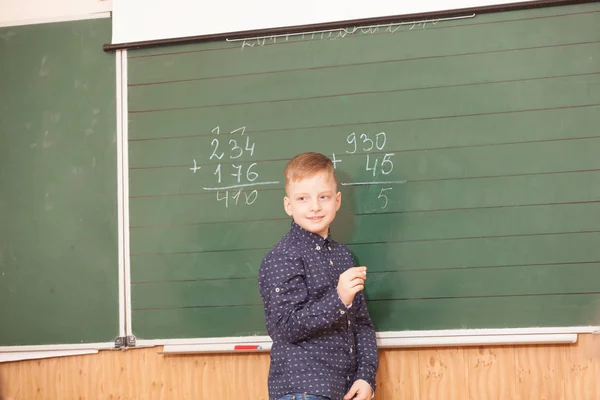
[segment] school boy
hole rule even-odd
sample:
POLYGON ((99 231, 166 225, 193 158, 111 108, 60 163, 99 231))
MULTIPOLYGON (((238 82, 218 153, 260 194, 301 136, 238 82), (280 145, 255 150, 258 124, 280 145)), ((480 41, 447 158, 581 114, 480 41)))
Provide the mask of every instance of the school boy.
POLYGON ((259 288, 263 300, 267 330, 273 341, 268 383, 270 400, 347 400, 351 399, 366 400, 373 396, 378 362, 375 331, 368 312, 363 292, 367 267, 354 267, 353 259, 347 248, 331 238, 329 227, 341 205, 341 193, 337 191, 337 182, 332 161, 320 153, 303 153, 290 160, 285 168, 286 190, 284 209, 293 219, 290 230, 264 258, 259 271, 259 288))

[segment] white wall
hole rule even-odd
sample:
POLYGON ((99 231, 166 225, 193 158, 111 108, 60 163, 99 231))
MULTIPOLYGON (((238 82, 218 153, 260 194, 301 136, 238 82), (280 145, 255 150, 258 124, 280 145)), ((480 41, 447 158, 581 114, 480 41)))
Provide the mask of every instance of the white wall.
POLYGON ((7 0, 0 0, 0 26, 8 26, 63 21, 104 17, 108 16, 112 8, 112 0, 7 0))
POLYGON ((217 34, 313 24, 378 17, 406 15, 420 13, 459 9, 509 3, 534 2, 529 0, 303 0, 296 1, 264 0, 114 0, 113 27, 113 44, 139 42, 161 39, 217 34))

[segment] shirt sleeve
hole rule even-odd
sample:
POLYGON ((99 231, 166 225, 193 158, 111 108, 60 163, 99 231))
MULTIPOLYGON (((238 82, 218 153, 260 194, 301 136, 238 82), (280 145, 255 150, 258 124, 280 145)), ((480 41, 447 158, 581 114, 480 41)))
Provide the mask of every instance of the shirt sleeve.
POLYGON ((331 326, 347 312, 347 308, 339 298, 336 287, 329 288, 319 299, 309 299, 307 287, 305 281, 305 270, 301 259, 270 254, 262 262, 259 277, 260 292, 264 302, 267 331, 272 338, 277 338, 292 343, 303 340, 318 332, 331 326))
POLYGON ((356 294, 359 299, 355 325, 355 329, 357 352, 357 372, 354 380, 363 379, 369 383, 374 393, 376 388, 376 375, 378 367, 378 354, 375 330, 369 315, 365 299, 363 292, 356 294))

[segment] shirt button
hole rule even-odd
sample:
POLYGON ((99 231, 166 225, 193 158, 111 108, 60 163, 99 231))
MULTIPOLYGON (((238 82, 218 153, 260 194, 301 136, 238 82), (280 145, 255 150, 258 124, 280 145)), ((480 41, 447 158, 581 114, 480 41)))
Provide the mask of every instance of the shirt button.
POLYGON ((333 260, 330 260, 330 265, 332 265, 333 267, 334 263, 333 260))
POLYGON ((341 310, 340 309, 340 312, 343 316, 345 313, 345 311, 341 310))
POLYGON ((349 349, 350 354, 351 353, 353 352, 352 347, 349 349))
POLYGON ((317 251, 321 249, 319 245, 317 245, 316 248, 317 251))
POLYGON ((275 292, 279 293, 280 292, 280 288, 275 288, 275 292))

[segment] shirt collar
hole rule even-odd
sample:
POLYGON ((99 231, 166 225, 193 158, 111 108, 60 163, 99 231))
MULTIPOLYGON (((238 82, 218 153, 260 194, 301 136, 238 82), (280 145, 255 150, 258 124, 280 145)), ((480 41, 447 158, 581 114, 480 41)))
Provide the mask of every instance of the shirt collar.
POLYGON ((312 244, 320 246, 325 246, 333 242, 330 229, 326 238, 321 237, 321 236, 306 230, 292 220, 291 227, 291 231, 293 235, 305 243, 312 244))

